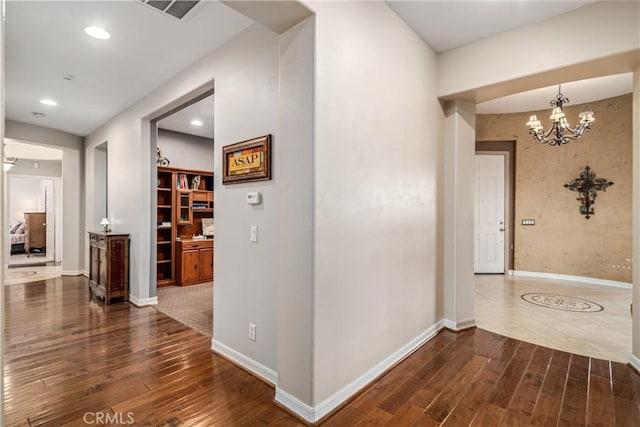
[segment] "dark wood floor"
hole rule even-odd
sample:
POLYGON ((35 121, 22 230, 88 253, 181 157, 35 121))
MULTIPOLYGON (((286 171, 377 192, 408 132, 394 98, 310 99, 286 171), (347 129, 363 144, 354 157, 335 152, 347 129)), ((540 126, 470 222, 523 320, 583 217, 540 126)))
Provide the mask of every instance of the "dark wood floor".
MULTIPOLYGON (((121 302, 106 307, 95 302, 88 303, 87 283, 85 278, 65 278, 5 287, 6 302, 5 337, 5 425, 100 425, 95 418, 139 425, 289 426, 301 424, 272 403, 274 389, 212 353, 209 339, 149 307, 138 309, 121 302)), ((325 422, 324 426, 386 425, 393 426, 493 426, 546 425, 640 426, 640 377, 625 365, 574 355, 537 346, 476 329, 457 334, 445 330, 325 422)))

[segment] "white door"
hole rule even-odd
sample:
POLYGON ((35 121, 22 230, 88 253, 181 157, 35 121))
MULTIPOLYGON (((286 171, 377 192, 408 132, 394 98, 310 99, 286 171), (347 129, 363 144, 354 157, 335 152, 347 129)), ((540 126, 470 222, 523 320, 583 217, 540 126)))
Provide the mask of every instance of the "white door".
POLYGON ((493 155, 477 154, 475 158, 474 224, 475 273, 504 273, 505 235, 505 217, 504 210, 505 186, 504 182, 505 166, 505 157, 501 155, 493 155))
POLYGON ((55 203, 54 184, 52 180, 45 180, 44 185, 45 211, 46 215, 46 258, 51 261, 55 260, 55 203))

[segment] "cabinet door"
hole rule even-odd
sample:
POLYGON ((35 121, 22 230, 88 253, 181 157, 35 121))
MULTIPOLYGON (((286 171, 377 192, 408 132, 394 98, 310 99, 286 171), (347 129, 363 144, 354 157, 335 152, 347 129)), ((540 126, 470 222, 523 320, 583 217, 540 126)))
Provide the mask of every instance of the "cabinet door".
POLYGON ((186 251, 182 252, 182 272, 181 283, 188 283, 197 281, 199 277, 199 250, 193 250, 191 251, 186 251))
POLYGON ((111 292, 122 291, 125 289, 126 281, 125 275, 126 271, 125 260, 126 240, 119 238, 110 240, 109 245, 110 252, 109 255, 110 282, 109 284, 111 292))
POLYGON ((100 285, 107 286, 107 269, 108 265, 107 264, 106 249, 102 248, 98 248, 98 270, 99 280, 96 282, 100 285))
POLYGON ((213 249, 200 249, 200 280, 209 280, 213 279, 213 249))
POLYGON ((177 215, 177 224, 192 224, 193 220, 192 209, 192 192, 184 190, 182 191, 178 191, 177 196, 178 203, 177 204, 178 208, 177 215))
POLYGON ((90 280, 96 283, 99 283, 99 248, 95 246, 91 246, 90 249, 91 254, 90 255, 90 280))

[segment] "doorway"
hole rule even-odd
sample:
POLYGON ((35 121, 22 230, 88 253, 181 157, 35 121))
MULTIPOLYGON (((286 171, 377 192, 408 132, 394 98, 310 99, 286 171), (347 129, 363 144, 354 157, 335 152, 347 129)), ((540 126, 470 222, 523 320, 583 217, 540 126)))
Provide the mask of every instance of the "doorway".
POLYGON ((515 141, 480 141, 476 143, 475 168, 474 211, 474 272, 478 274, 504 274, 513 268, 514 246, 513 236, 514 227, 515 189, 515 141))
POLYGON ((156 309, 210 337, 213 335, 213 275, 214 235, 213 231, 214 203, 213 175, 214 170, 213 112, 214 96, 212 90, 152 122, 152 135, 155 135, 156 163, 154 178, 156 182, 155 215, 155 266, 158 304, 156 309))

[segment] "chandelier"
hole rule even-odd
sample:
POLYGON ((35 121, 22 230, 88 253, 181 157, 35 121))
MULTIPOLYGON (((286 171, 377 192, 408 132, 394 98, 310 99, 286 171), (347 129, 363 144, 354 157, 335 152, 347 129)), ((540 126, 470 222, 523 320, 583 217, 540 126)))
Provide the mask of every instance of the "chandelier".
POLYGON ((5 172, 9 170, 14 166, 17 161, 17 158, 13 157, 7 157, 9 158, 4 158, 3 165, 3 171, 5 171, 5 172))
POLYGON ((563 111, 563 105, 569 103, 569 99, 564 96, 561 92, 561 85, 559 85, 559 89, 555 99, 551 100, 550 104, 553 108, 550 118, 553 120, 553 125, 548 131, 544 132, 541 122, 537 119, 536 115, 531 115, 527 124, 529 128, 529 133, 540 143, 558 146, 569 143, 572 140, 577 140, 582 136, 584 132, 590 130, 590 123, 594 121, 593 111, 584 111, 579 114, 580 119, 580 123, 574 127, 570 126, 563 111))

